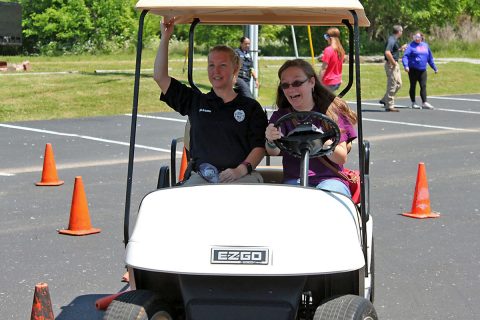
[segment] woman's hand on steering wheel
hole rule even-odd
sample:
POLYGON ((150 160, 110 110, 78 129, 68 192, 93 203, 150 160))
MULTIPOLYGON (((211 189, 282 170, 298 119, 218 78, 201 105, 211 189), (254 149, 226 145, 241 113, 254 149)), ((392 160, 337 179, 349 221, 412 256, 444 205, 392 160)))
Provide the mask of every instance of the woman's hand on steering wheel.
POLYGON ((266 129, 265 136, 267 140, 268 141, 272 142, 282 137, 282 134, 279 128, 275 127, 273 123, 271 124, 269 124, 266 129))

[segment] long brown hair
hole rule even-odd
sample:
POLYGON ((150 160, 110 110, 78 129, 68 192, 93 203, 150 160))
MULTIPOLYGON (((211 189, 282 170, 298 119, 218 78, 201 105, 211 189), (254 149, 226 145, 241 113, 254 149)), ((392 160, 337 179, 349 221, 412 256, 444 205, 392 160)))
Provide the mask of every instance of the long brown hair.
POLYGON ((340 38, 340 33, 339 29, 335 27, 331 27, 326 32, 330 38, 332 47, 335 51, 337 53, 338 57, 342 62, 343 60, 345 55, 345 51, 341 43, 340 38))
MULTIPOLYGON (((293 59, 285 62, 280 68, 278 72, 278 78, 281 79, 282 73, 287 69, 293 67, 299 68, 304 72, 308 79, 314 78, 315 82, 312 94, 314 103, 317 108, 319 108, 320 112, 326 115, 336 122, 338 122, 338 115, 343 114, 353 126, 357 123, 357 117, 355 112, 349 108, 345 101, 337 97, 329 90, 321 84, 311 64, 301 59, 293 59)), ((277 90, 276 104, 279 109, 288 108, 293 109, 279 83, 277 90)))

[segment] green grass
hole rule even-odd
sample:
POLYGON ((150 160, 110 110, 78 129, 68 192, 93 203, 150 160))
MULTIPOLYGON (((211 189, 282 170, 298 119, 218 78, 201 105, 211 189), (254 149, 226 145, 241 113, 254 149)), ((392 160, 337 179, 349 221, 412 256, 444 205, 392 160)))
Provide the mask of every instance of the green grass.
MULTIPOLYGON (((31 74, 20 72, 13 73, 17 75, 0 74, 0 122, 12 122, 16 121, 84 117, 121 114, 131 112, 133 92, 133 70, 135 66, 135 54, 119 54, 100 56, 25 57, 0 57, 0 59, 12 63, 19 63, 28 59, 31 63, 32 69, 31 73, 73 71, 77 73, 61 74, 31 74), (97 74, 94 70, 123 70, 123 73, 97 74)), ((479 93, 478 82, 480 75, 480 65, 464 63, 438 63, 439 73, 429 72, 428 95, 443 95, 479 93)), ((172 110, 159 101, 159 90, 152 78, 152 68, 155 53, 151 50, 145 50, 142 59, 142 71, 139 101, 139 113, 168 111, 172 110)), ((361 68, 362 76, 362 99, 377 99, 383 96, 386 84, 383 64, 363 64, 361 68)), ((283 60, 260 60, 260 81, 259 102, 264 106, 271 106, 275 100, 275 91, 278 81, 276 74, 283 60)), ((194 79, 201 88, 209 88, 206 72, 206 63, 204 57, 194 62, 194 79)), ((185 81, 188 76, 183 71, 185 59, 181 56, 175 56, 170 60, 171 75, 185 81)), ((399 97, 408 97, 408 78, 404 72, 403 77, 404 85, 398 94, 399 97)), ((355 96, 353 88, 344 98, 353 101, 355 96)), ((346 83, 349 69, 345 68, 344 83, 346 83)), ((319 70, 318 63, 315 68, 319 70)))

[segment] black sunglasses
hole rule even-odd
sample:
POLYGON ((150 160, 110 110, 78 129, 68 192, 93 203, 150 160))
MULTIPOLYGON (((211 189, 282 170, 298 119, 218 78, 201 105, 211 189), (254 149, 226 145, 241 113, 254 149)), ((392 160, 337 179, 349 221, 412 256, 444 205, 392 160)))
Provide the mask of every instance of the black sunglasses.
POLYGON ((299 87, 309 80, 308 78, 302 81, 298 80, 296 80, 291 83, 285 83, 287 82, 281 83, 280 82, 280 87, 285 90, 289 88, 290 86, 295 87, 299 87))

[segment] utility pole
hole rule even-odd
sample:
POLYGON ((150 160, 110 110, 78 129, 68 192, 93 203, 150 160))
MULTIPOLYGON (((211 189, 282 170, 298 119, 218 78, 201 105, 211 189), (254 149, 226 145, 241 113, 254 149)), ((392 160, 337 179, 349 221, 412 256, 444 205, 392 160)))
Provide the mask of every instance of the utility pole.
MULTIPOLYGON (((260 71, 258 67, 258 55, 259 51, 258 46, 258 25, 249 25, 244 27, 244 32, 245 36, 249 38, 251 42, 250 51, 253 63, 253 67, 256 72, 257 77, 259 80, 260 71)), ((255 86, 255 81, 251 81, 250 84, 250 91, 251 91, 254 98, 258 98, 258 91, 256 87, 255 86)))

